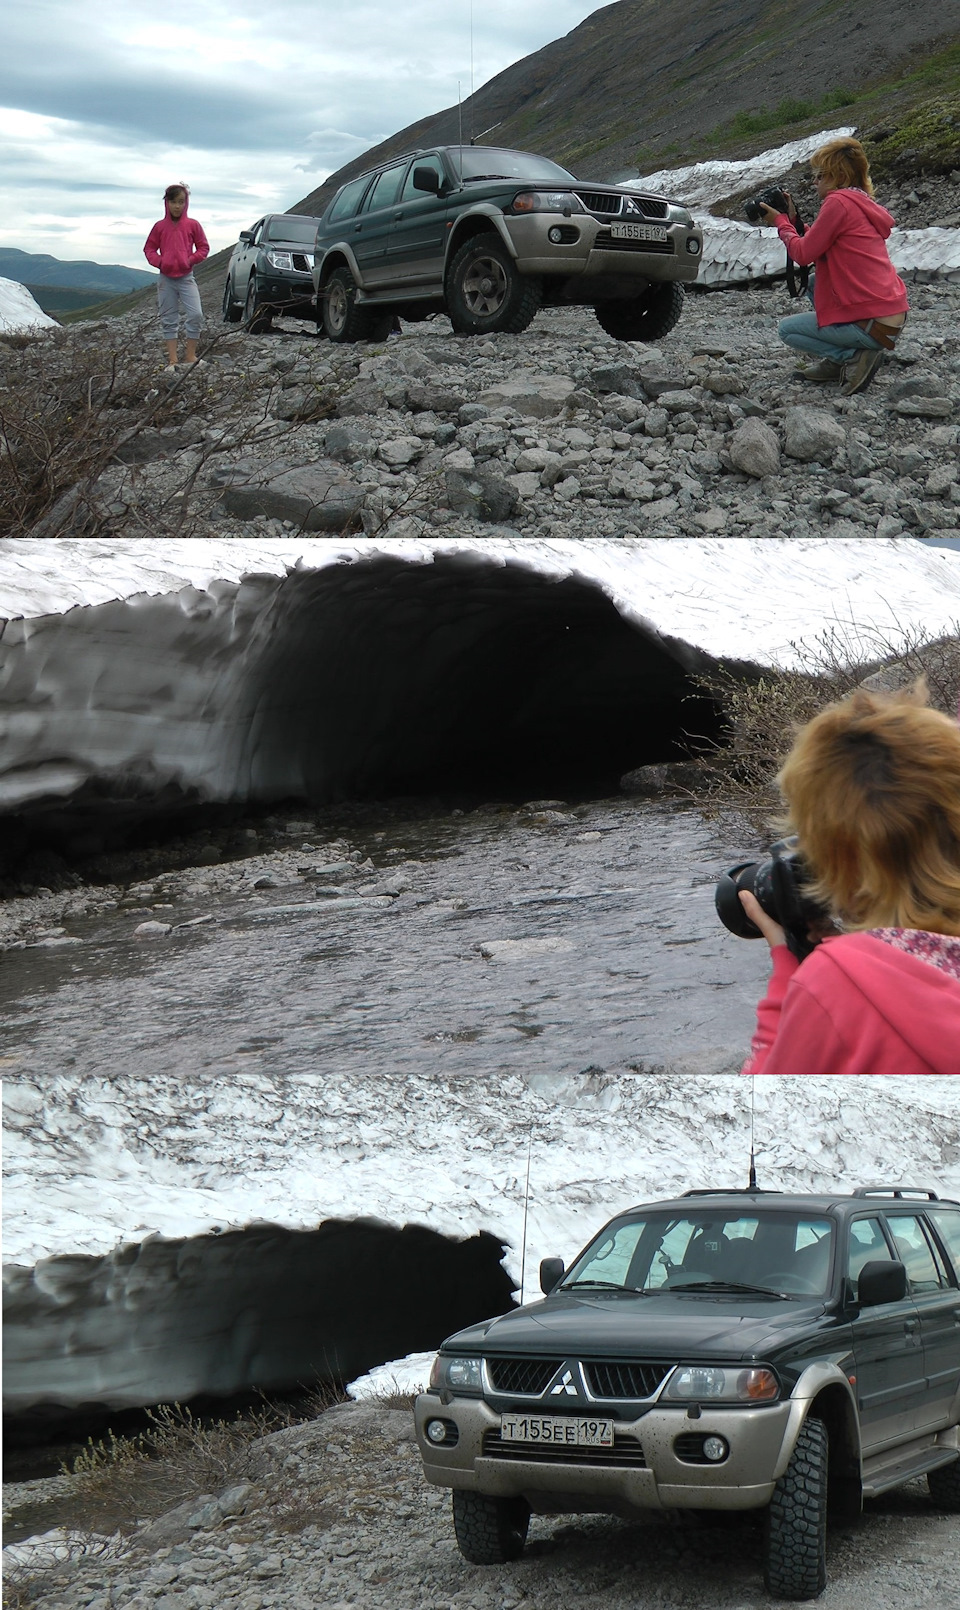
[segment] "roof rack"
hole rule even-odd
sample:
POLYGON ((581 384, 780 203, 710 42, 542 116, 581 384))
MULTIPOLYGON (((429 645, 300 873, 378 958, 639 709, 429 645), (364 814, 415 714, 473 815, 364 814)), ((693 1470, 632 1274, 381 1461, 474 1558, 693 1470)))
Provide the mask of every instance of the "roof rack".
POLYGON ((889 1197, 898 1200, 910 1200, 918 1198, 923 1200, 940 1201, 939 1193, 927 1188, 886 1185, 875 1185, 855 1189, 851 1194, 856 1198, 889 1197))

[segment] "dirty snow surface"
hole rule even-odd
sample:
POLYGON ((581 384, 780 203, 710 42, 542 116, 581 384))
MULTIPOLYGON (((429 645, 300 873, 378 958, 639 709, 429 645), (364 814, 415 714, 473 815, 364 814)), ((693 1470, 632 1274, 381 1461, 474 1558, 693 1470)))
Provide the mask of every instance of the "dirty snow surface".
POLYGON ((58 328, 58 321, 43 312, 25 285, 0 277, 0 335, 30 333, 47 329, 58 328))

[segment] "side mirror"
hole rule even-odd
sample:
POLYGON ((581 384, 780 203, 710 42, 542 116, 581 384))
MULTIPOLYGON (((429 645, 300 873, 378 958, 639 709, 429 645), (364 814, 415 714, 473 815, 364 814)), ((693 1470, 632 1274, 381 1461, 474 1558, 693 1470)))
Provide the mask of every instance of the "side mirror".
POLYGON ((907 1293, 907 1271, 902 1263, 890 1260, 874 1260, 866 1263, 861 1270, 858 1285, 858 1300, 862 1308, 903 1300, 907 1293))
POLYGON ((561 1280, 565 1272, 564 1262, 561 1258, 551 1257, 541 1260, 539 1275, 541 1291, 546 1295, 550 1294, 561 1280))
POLYGON ((239 242, 248 243, 252 240, 252 230, 242 230, 239 234, 239 242))
POLYGON ((421 166, 414 169, 412 182, 415 189, 435 194, 439 193, 441 186, 441 177, 433 167, 421 166))

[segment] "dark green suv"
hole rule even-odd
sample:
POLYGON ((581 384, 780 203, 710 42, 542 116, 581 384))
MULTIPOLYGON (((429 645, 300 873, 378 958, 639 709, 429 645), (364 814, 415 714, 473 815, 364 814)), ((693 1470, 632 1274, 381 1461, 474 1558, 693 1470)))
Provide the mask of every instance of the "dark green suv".
POLYGON ((413 152, 353 179, 340 188, 320 220, 316 238, 314 274, 318 319, 332 341, 384 340, 398 315, 412 321, 445 311, 458 332, 472 335, 525 330, 540 307, 590 306, 607 333, 624 340, 654 341, 671 330, 682 312, 682 284, 697 278, 703 235, 685 206, 629 188, 581 182, 552 161, 529 153, 478 146, 456 146, 413 152))
POLYGON ((540 1265, 546 1299, 468 1328, 444 1342, 427 1391, 416 1400, 417 1436, 428 1481, 453 1488, 453 1518, 459 1548, 471 1562, 491 1564, 520 1556, 531 1513, 600 1512, 627 1516, 646 1508, 765 1511, 764 1573, 770 1593, 795 1600, 815 1597, 825 1588, 827 1516, 849 1521, 858 1516, 863 1501, 925 1474, 932 1500, 941 1509, 960 1512, 960 1204, 905 1187, 870 1187, 847 1196, 703 1191, 630 1209, 605 1226, 565 1273, 559 1258, 540 1265))

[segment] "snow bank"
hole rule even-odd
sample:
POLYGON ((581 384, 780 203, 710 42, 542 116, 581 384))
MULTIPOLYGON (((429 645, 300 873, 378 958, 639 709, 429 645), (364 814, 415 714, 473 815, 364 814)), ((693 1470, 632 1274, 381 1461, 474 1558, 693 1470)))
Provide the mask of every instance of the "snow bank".
POLYGON ((59 327, 58 321, 43 312, 28 289, 19 283, 0 277, 0 335, 27 333, 32 331, 59 327))
MULTIPOLYGON (((856 133, 852 127, 841 127, 802 138, 739 161, 708 161, 679 168, 662 170, 625 182, 628 187, 684 200, 704 228, 704 249, 698 283, 721 287, 785 274, 785 250, 774 229, 756 227, 743 220, 714 218, 707 209, 714 203, 736 193, 758 190, 779 182, 793 166, 808 159, 824 142, 856 133)), ((960 231, 950 228, 894 229, 889 242, 890 255, 899 273, 908 280, 946 279, 960 284, 960 231)))
POLYGON ((397 709, 426 696, 412 672, 430 647, 429 681, 452 724, 466 649, 458 601, 482 578, 489 614, 481 624, 486 632, 501 609, 516 629, 517 609, 548 608, 560 582, 605 600, 649 645, 652 689, 657 667, 688 670, 717 659, 760 667, 797 664, 800 644, 831 630, 852 656, 902 642, 911 631, 947 632, 960 611, 960 562, 956 554, 903 539, 716 539, 556 541, 495 537, 471 539, 329 539, 136 541, 9 539, 0 546, 0 613, 7 618, 0 649, 6 741, 0 777, 0 809, 17 810, 37 800, 69 799, 86 787, 153 799, 166 787, 205 800, 329 797, 330 789, 351 784, 361 760, 368 774, 396 741, 397 709), (327 687, 357 718, 329 729, 335 702, 327 687), (343 671, 362 640, 371 646, 351 678, 343 671), (457 629, 437 633, 444 617, 457 629), (381 652, 388 639, 395 662, 381 652))

